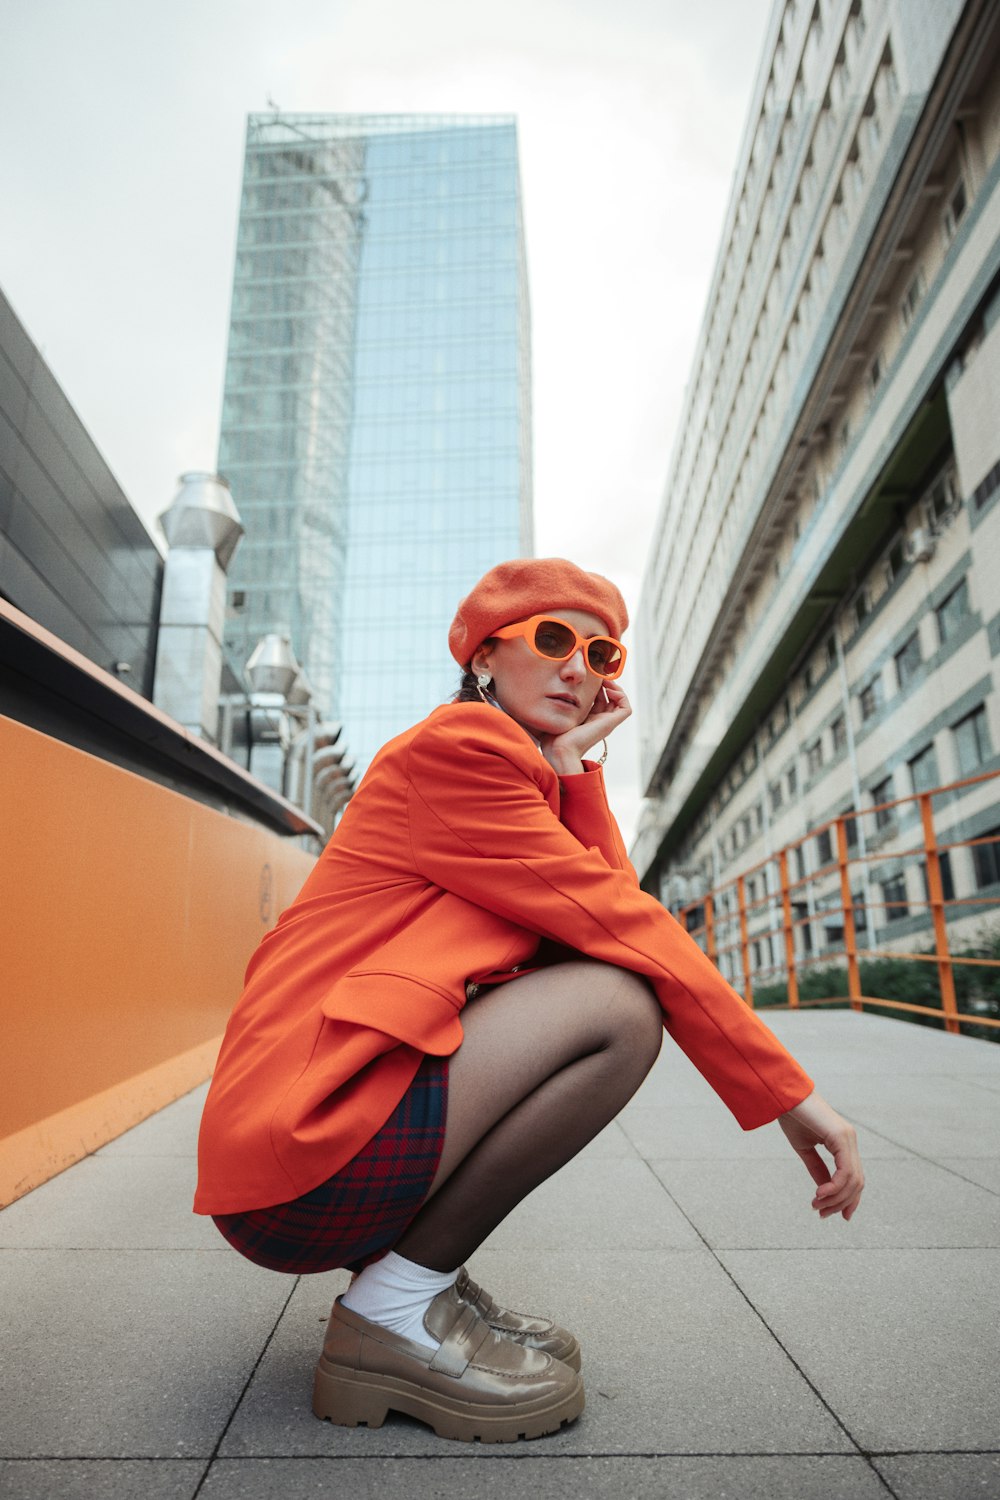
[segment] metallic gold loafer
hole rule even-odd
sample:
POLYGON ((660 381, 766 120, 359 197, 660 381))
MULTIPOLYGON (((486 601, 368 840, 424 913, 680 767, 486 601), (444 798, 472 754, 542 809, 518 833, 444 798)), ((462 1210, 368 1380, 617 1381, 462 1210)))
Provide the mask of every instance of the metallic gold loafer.
POLYGON ((581 1347, 574 1335, 550 1320, 520 1313, 503 1308, 483 1289, 470 1279, 466 1267, 461 1267, 455 1286, 455 1291, 459 1299, 474 1309, 494 1331, 524 1346, 542 1350, 577 1371, 581 1369, 581 1347))

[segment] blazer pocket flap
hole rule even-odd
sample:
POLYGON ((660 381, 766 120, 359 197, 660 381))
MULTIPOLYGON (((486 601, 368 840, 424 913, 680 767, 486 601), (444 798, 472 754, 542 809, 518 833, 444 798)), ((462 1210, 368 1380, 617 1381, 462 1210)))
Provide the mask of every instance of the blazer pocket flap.
POLYGON ((338 981, 322 1003, 322 1013, 330 1019, 350 1022, 378 1030, 422 1051, 449 1056, 461 1043, 463 1034, 458 1015, 461 1001, 417 978, 388 971, 365 970, 348 974, 338 981))

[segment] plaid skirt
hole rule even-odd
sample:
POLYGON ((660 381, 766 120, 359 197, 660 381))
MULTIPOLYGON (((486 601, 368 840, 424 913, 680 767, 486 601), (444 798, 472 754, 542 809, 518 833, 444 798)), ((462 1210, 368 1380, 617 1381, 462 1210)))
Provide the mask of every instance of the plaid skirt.
POLYGON ((356 1272, 392 1248, 424 1201, 438 1167, 444 1139, 447 1103, 448 1059, 427 1054, 394 1113, 356 1156, 323 1184, 296 1199, 273 1207, 211 1217, 227 1241, 251 1262, 266 1268, 290 1274, 319 1273, 342 1267, 356 1272))

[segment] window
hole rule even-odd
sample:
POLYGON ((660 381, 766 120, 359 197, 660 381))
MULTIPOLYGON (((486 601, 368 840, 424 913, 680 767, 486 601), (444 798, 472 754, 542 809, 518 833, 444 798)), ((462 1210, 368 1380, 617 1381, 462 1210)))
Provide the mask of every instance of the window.
POLYGON ((875 813, 876 828, 881 829, 893 822, 895 817, 895 809, 880 806, 880 804, 893 801, 894 797, 893 777, 890 775, 871 788, 871 795, 873 804, 877 809, 875 813))
POLYGON ((992 750, 985 705, 980 704, 976 709, 953 726, 959 774, 963 776, 974 774, 991 755, 992 750))
POLYGON ((813 936, 811 923, 807 920, 801 920, 808 917, 808 905, 804 903, 795 903, 796 920, 801 922, 799 929, 801 934, 803 950, 806 955, 813 953, 813 936))
POLYGON ((783 790, 781 782, 779 781, 770 786, 769 790, 770 802, 772 812, 777 813, 781 808, 783 804, 783 790))
POLYGON ((883 378, 885 370, 885 360, 883 351, 879 350, 871 362, 868 372, 868 382, 870 391, 873 395, 877 390, 883 378))
POLYGON ((933 527, 939 523, 959 505, 959 499, 955 469, 949 466, 933 483, 927 493, 925 504, 925 516, 928 524, 933 527))
POLYGON ((919 268, 907 287, 902 297, 900 309, 904 330, 909 328, 913 320, 917 308, 923 297, 925 290, 925 282, 923 270, 919 268))
POLYGON ((884 572, 887 586, 891 586, 903 570, 905 563, 905 556, 902 538, 900 538, 891 547, 886 558, 884 566, 884 572))
POLYGON ((829 864, 833 861, 832 833, 830 829, 824 829, 817 836, 817 857, 819 868, 829 864))
POLYGON ((905 877, 901 874, 882 883, 883 900, 885 908, 885 921, 890 922, 900 920, 909 916, 905 877))
POLYGON ((748 903, 752 903, 756 901, 756 879, 751 879, 747 881, 746 890, 746 895, 748 903))
POLYGON ((856 849, 859 841, 858 826, 859 821, 853 803, 844 810, 844 825, 847 848, 850 852, 856 849))
POLYGON ((866 721, 872 718, 882 706, 883 700, 883 694, 881 678, 877 676, 860 692, 859 697, 862 719, 866 721))
POLYGON ((940 784, 940 777, 935 748, 932 742, 908 762, 913 790, 918 793, 930 790, 940 784))
POLYGON ((907 640, 903 646, 894 656, 898 684, 901 691, 915 677, 921 664, 921 653, 918 633, 914 632, 907 640))
POLYGON ((794 798, 797 791, 797 769, 795 765, 792 765, 787 772, 787 784, 789 797, 794 798))
POLYGON ((864 895, 862 891, 854 891, 851 897, 855 928, 856 932, 864 932, 867 927, 867 911, 864 901, 864 895))
POLYGON ((986 842, 975 844, 972 849, 975 881, 977 889, 1000 883, 1000 827, 996 827, 976 836, 986 842))
POLYGON ((949 197, 943 213, 942 220, 946 242, 950 243, 953 239, 968 207, 968 200, 964 181, 960 175, 949 197))
MULTIPOLYGON (((944 850, 939 852, 938 859, 944 901, 952 901, 956 898, 950 860, 950 851, 944 850)), ((925 900, 930 902, 930 889, 926 861, 920 861, 920 868, 925 900)))
POLYGON ((950 639, 958 632, 961 622, 970 614, 967 579, 963 578, 960 582, 937 608, 936 613, 941 644, 950 639))
POLYGON ((806 749, 807 769, 808 775, 814 775, 821 769, 823 762, 823 754, 822 739, 817 739, 806 749))
POLYGON ((856 623, 859 628, 870 611, 870 605, 867 590, 863 587, 855 597, 853 608, 856 623))
POLYGON ((831 726, 833 749, 835 753, 844 748, 847 740, 846 723, 844 715, 840 715, 833 722, 831 726))

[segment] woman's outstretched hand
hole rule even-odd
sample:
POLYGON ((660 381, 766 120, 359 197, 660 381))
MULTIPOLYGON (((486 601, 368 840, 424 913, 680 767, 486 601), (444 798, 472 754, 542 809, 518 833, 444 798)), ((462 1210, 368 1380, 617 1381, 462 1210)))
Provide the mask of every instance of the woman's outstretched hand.
POLYGON ((559 775, 572 775, 583 771, 582 758, 631 715, 632 709, 626 694, 615 680, 603 684, 586 719, 580 724, 557 735, 541 736, 540 745, 543 754, 559 775))
POLYGON ((817 1187, 811 1205, 824 1218, 839 1213, 848 1221, 857 1209, 864 1185, 864 1177, 854 1127, 833 1110, 815 1090, 794 1109, 779 1117, 778 1122, 793 1148, 803 1161, 817 1187), (822 1145, 833 1157, 834 1169, 832 1174, 817 1150, 822 1145))

